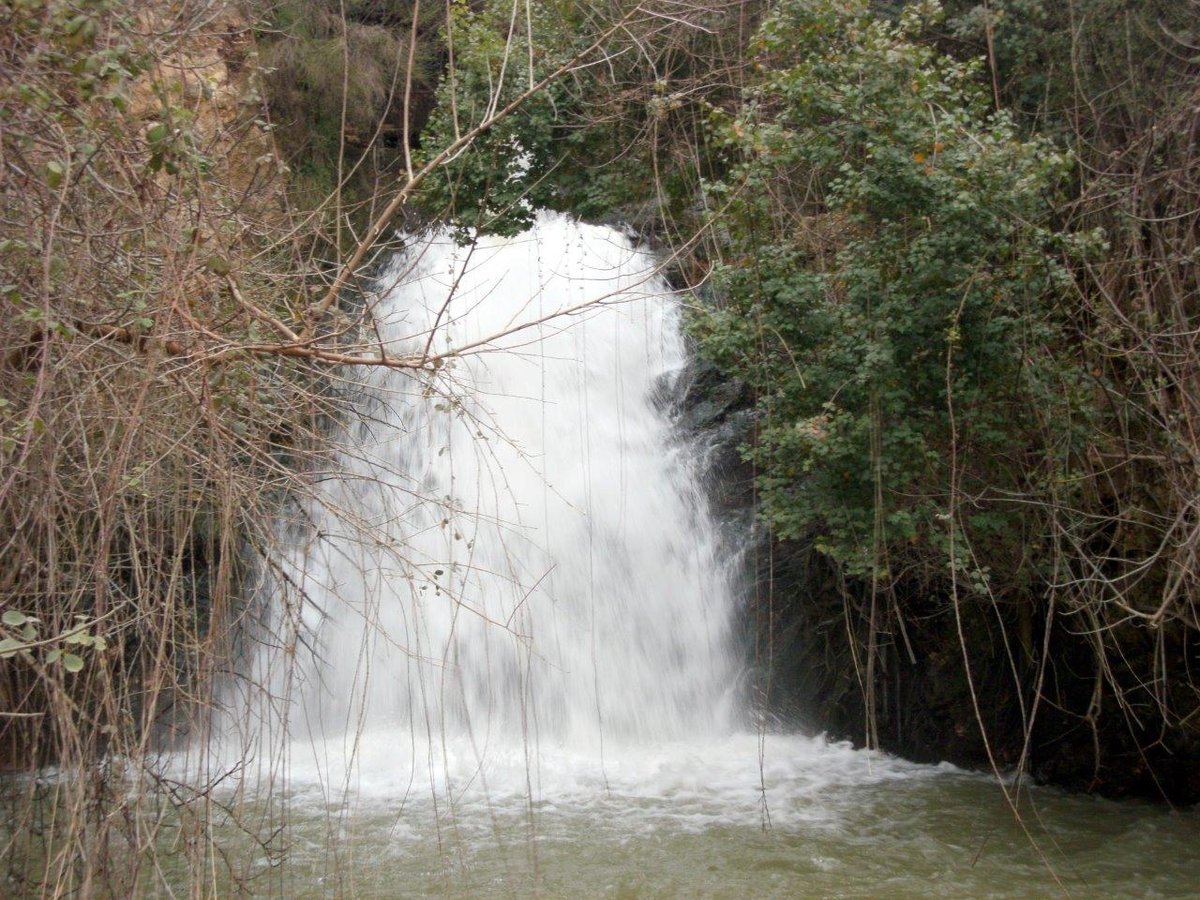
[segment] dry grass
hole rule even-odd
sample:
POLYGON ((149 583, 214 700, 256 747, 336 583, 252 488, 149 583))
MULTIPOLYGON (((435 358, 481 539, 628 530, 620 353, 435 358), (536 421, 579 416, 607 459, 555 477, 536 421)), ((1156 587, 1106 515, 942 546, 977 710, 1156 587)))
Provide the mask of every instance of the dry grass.
MULTIPOLYGON (((9 889, 21 893, 129 893, 150 874, 143 851, 164 839, 157 802, 136 789, 154 771, 153 754, 206 717, 211 685, 228 660, 227 634, 243 611, 248 564, 278 496, 297 482, 287 461, 313 449, 320 406, 315 377, 298 362, 220 351, 256 341, 272 320, 304 297, 304 261, 280 187, 280 171, 250 65, 254 49, 244 17, 223 0, 198 0, 183 4, 9 5, 4 12, 0 55, 6 76, 0 185, 5 199, 0 229, 6 314, 0 326, 0 595, 9 650, 0 662, 0 755, 10 773, 53 764, 60 777, 3 780, 3 837, 9 889)), ((184 855, 198 874, 212 848, 202 840, 187 842, 184 855)), ((181 807, 200 837, 208 822, 181 807)))

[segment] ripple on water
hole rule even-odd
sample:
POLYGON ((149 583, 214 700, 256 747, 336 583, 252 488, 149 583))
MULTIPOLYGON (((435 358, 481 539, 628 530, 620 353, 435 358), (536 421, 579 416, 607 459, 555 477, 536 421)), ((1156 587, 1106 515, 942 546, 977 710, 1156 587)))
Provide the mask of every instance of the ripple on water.
POLYGON ((286 879, 294 896, 327 896, 338 893, 342 869, 352 871, 355 897, 388 897, 403 883, 406 894, 460 897, 861 897, 1019 897, 1059 895, 1055 877, 1074 895, 1116 897, 1195 897, 1200 826, 1193 812, 1175 813, 1148 804, 1117 803, 1037 788, 1022 793, 1023 831, 993 778, 944 766, 922 766, 809 737, 734 735, 725 739, 621 753, 614 747, 601 757, 551 749, 478 760, 441 753, 431 777, 427 759, 418 760, 421 777, 375 777, 347 791, 294 780, 288 798, 290 856, 286 879))

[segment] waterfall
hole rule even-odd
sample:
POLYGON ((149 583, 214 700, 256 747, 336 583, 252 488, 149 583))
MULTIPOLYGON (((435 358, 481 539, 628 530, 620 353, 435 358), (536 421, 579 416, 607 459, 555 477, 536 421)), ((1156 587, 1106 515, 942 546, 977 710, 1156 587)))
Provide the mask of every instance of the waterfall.
POLYGON ((199 885, 222 894, 251 891, 290 896, 840 896, 936 890, 958 896, 1045 894, 1048 857, 1089 896, 1102 884, 1129 894, 1185 892, 1194 882, 1195 821, 1114 815, 1117 808, 1030 790, 1033 813, 1017 826, 991 779, 947 766, 921 766, 813 736, 747 727, 739 720, 731 574, 698 486, 696 452, 673 429, 670 407, 685 360, 678 301, 655 273, 655 260, 617 232, 543 214, 528 234, 461 247, 444 231, 416 241, 392 263, 369 310, 373 337, 393 355, 440 358, 440 367, 420 373, 370 368, 349 374, 339 448, 314 476, 314 494, 279 521, 277 545, 262 566, 264 622, 239 679, 228 681, 215 741, 197 743, 205 790, 192 796, 222 813, 202 837, 188 801, 178 841, 214 840, 199 885), (227 891, 217 867, 240 847, 248 856, 227 891), (1053 840, 1030 846, 1034 823, 1053 840), (1155 874, 1147 876, 1148 848, 1155 849, 1155 874))
POLYGON ((512 238, 485 237, 464 248, 446 230, 415 240, 385 271, 370 311, 375 338, 393 356, 430 355, 443 361, 434 374, 373 367, 356 372, 357 408, 328 474, 274 561, 269 615, 275 638, 258 651, 250 682, 271 687, 260 699, 271 732, 285 731, 293 746, 294 763, 388 778, 463 754, 476 767, 495 754, 528 758, 567 751, 613 765, 628 748, 726 735, 736 725, 736 667, 731 639, 731 574, 698 484, 696 453, 673 430, 669 400, 686 361, 679 302, 656 271, 656 260, 619 232, 543 213, 529 232, 512 238))

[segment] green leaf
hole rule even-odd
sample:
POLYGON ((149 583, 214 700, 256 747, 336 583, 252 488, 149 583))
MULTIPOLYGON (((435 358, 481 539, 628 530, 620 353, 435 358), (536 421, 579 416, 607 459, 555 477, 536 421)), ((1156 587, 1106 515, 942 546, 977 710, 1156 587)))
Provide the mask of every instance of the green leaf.
POLYGON ((12 638, 5 638, 0 641, 0 658, 5 659, 10 658, 27 646, 22 642, 12 638))
POLYGON ((84 666, 84 662, 82 658, 72 653, 64 653, 62 657, 62 666, 69 672, 76 673, 82 670, 84 666))
POLYGON ((62 649, 55 648, 48 652, 45 659, 46 664, 51 665, 57 663, 63 654, 62 649))
POLYGON ((146 130, 146 138, 149 143, 156 144, 163 142, 170 135, 170 128, 164 123, 154 123, 146 130))
POLYGON ((15 610, 8 610, 3 613, 2 620, 4 625, 11 627, 18 627, 24 625, 28 620, 28 616, 22 612, 15 610))
POLYGON ((46 181, 49 187, 56 189, 61 186, 64 180, 66 170, 62 163, 56 160, 51 160, 46 162, 44 168, 46 181))

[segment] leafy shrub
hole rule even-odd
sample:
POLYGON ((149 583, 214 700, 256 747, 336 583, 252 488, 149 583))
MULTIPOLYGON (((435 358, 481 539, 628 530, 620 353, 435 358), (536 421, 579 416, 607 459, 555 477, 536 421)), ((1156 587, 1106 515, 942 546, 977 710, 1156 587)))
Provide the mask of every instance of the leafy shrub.
POLYGON ((759 464, 764 517, 781 538, 808 537, 855 574, 888 581, 916 563, 932 576, 945 565, 948 540, 982 542, 1019 532, 1024 511, 1006 500, 1036 488, 1030 481, 1064 472, 1080 442, 1070 423, 1089 414, 1089 394, 1065 344, 1057 303, 1068 279, 1055 254, 1079 241, 1051 231, 1049 193, 1070 162, 1045 141, 1022 138, 1005 114, 992 114, 975 66, 948 58, 915 39, 936 6, 916 3, 894 23, 871 15, 867 3, 787 0, 765 21, 756 41, 760 75, 736 117, 718 116, 716 127, 734 162, 728 177, 709 186, 710 206, 720 211, 713 226, 728 234, 729 251, 716 273, 729 302, 700 321, 695 329, 707 352, 758 389, 765 418, 752 458, 759 464), (946 526, 958 502, 972 499, 958 534, 946 526), (1046 461, 1031 467, 1021 463, 1032 455, 1046 461))
POLYGON ((662 230, 671 236, 694 234, 700 177, 713 173, 705 108, 733 98, 749 25, 760 15, 765 2, 706 5, 663 13, 651 5, 624 3, 599 7, 571 2, 541 3, 517 11, 508 3, 455 4, 444 38, 451 60, 438 92, 438 105, 423 136, 427 157, 568 61, 567 71, 472 145, 425 185, 420 204, 433 216, 448 216, 464 226, 511 235, 528 224, 532 208, 564 209, 587 219, 619 219, 640 228, 662 230), (599 33, 605 36, 590 54, 584 52, 599 33))

